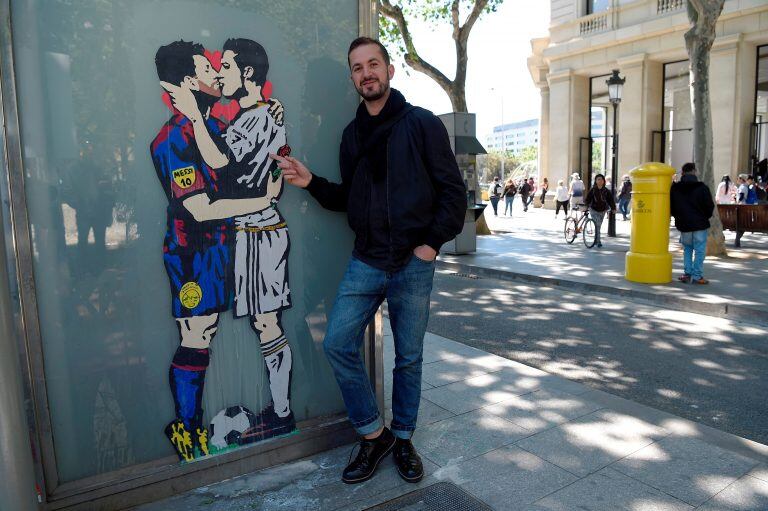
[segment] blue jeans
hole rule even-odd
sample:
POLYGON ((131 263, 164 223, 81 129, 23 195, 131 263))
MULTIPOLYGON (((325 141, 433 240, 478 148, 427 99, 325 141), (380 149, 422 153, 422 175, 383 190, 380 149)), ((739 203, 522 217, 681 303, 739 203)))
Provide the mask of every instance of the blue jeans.
POLYGON ((505 199, 505 213, 506 215, 508 211, 511 217, 512 216, 513 204, 514 199, 514 195, 510 196, 506 196, 505 199))
POLYGON ((498 205, 500 197, 491 196, 489 199, 491 203, 494 213, 494 215, 497 215, 498 205))
POLYGON ((426 262, 414 256, 404 268, 392 273, 374 268, 353 257, 350 262, 341 283, 329 319, 323 346, 340 388, 352 425, 360 435, 372 434, 384 425, 360 352, 365 329, 384 299, 388 302, 390 320, 394 337, 395 365, 393 372, 392 407, 393 417, 391 425, 392 432, 399 438, 409 439, 415 429, 420 400, 422 367, 423 342, 429 315, 430 299, 436 262, 426 262))
POLYGON ((684 252, 684 273, 691 276, 694 281, 703 278, 703 267, 706 251, 708 229, 703 230, 688 232, 682 232, 680 236, 680 242, 683 246, 684 252))
POLYGON ((620 198, 618 202, 618 208, 621 213, 622 214, 624 219, 626 220, 629 213, 629 206, 631 199, 629 198, 620 198))

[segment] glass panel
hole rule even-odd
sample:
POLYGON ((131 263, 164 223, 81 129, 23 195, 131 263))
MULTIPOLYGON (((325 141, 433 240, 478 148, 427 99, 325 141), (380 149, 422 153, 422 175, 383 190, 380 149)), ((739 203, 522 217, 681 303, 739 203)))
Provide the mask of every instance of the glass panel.
MULTIPOLYGON (((358 0, 327 0, 322 2, 245 0, 170 1, 138 0, 12 0, 12 20, 34 264, 50 410, 60 481, 66 482, 175 454, 163 431, 176 415, 169 385, 169 364, 175 360, 178 404, 190 430, 196 422, 194 401, 205 356, 201 348, 216 329, 203 316, 221 311, 202 398, 202 426, 227 406, 242 405, 250 409, 216 431, 241 432, 259 422, 276 425, 276 411, 254 418, 274 397, 276 405, 285 401, 286 391, 270 387, 269 376, 285 381, 277 369, 291 368, 290 407, 297 421, 343 412, 343 405, 321 347, 326 317, 351 248, 351 236, 343 215, 323 211, 304 191, 285 189, 277 210, 269 208, 235 231, 232 218, 199 223, 190 214, 192 191, 218 199, 265 195, 270 173, 257 165, 263 155, 247 144, 242 154, 251 158, 237 170, 233 163, 235 126, 248 144, 262 144, 264 132, 277 141, 284 133, 294 153, 322 175, 338 178, 337 149, 343 127, 353 116, 358 101, 347 76, 346 49, 358 30, 358 0), (235 56, 237 70, 224 84, 246 80, 217 104, 207 124, 228 156, 227 166, 213 171, 197 149, 197 140, 183 116, 163 130, 172 113, 164 106, 154 59, 158 48, 181 39, 198 42, 209 51, 201 58, 179 50, 163 68, 182 73, 174 83, 192 91, 193 104, 204 112, 218 80, 224 41, 245 34, 262 44, 269 59, 268 84, 257 78, 264 62, 244 58, 259 53, 242 45, 235 56), (268 372, 257 335, 246 317, 236 318, 228 311, 234 289, 232 263, 241 248, 249 257, 238 282, 251 311, 268 316, 259 331, 267 349, 281 354, 268 372), (192 347, 176 358, 180 334, 173 314, 197 318, 178 322, 192 347), (266 344, 282 331, 289 342, 292 358, 280 343, 266 344), (244 95, 261 101, 238 109, 234 100, 244 95), (291 246, 287 249, 280 212, 289 226, 291 246), (284 126, 278 107, 267 99, 278 98, 284 109, 284 126), (150 144, 157 136, 154 160, 150 156, 150 144), (290 305, 283 286, 289 275, 290 305), (259 181, 248 180, 247 171, 252 169, 259 181), (251 130, 246 113, 258 124, 251 130), (172 288, 166 267, 177 283, 172 288), (281 255, 287 255, 287 276, 281 255)), ((206 438, 190 431, 200 453, 206 438)), ((236 444, 235 432, 223 441, 236 444)), ((214 433, 209 430, 208 447, 212 447, 214 433)))
POLYGON ((754 172, 764 181, 768 179, 768 46, 760 46, 758 50, 756 91, 755 106, 755 115, 754 142, 755 146, 753 150, 754 160, 757 167, 754 172))
POLYGON ((664 65, 664 105, 663 130, 684 129, 690 129, 693 125, 693 117, 691 105, 689 78, 689 65, 688 61, 683 61, 664 65))
POLYGON ((602 12, 608 10, 610 7, 610 0, 587 0, 587 15, 602 12))
POLYGON ((604 75, 591 78, 590 119, 590 135, 592 139, 592 148, 591 159, 592 177, 598 173, 606 174, 610 172, 613 125, 612 110, 608 94, 608 87, 606 81, 611 75, 604 75))

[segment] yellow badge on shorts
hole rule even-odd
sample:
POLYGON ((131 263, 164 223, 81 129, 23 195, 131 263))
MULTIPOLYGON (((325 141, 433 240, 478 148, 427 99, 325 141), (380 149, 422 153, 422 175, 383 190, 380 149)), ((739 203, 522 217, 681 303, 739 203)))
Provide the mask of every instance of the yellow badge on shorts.
POLYGON ((181 168, 172 171, 172 176, 174 181, 177 186, 183 189, 188 188, 195 184, 196 179, 196 175, 194 167, 190 166, 181 168))
POLYGON ((201 287, 195 282, 187 282, 182 287, 179 294, 180 301, 185 308, 190 309, 197 307, 201 300, 203 295, 201 287))

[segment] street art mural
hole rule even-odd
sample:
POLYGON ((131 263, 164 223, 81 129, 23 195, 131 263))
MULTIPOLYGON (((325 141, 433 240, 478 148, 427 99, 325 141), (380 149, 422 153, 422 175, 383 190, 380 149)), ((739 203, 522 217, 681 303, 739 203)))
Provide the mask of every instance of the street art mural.
MULTIPOLYGON (((291 348, 282 326, 281 312, 291 306, 287 264, 290 245, 287 226, 277 206, 283 188, 279 169, 268 154, 290 155, 283 119, 283 105, 272 96, 267 53, 258 42, 236 37, 225 41, 221 50, 212 51, 194 42, 176 41, 159 48, 154 58, 165 104, 172 114, 149 146, 156 173, 167 198, 167 230, 163 245, 163 258, 170 284, 172 312, 179 330, 180 343, 169 365, 169 384, 175 407, 175 416, 164 432, 183 462, 293 432, 297 429, 290 405, 291 348), (209 426, 203 423, 202 396, 211 355, 210 347, 216 332, 220 314, 232 309, 234 316, 247 318, 260 344, 269 380, 272 401, 256 414, 241 404, 233 404, 214 416, 209 426)), ((243 361, 243 370, 255 361, 243 361)))

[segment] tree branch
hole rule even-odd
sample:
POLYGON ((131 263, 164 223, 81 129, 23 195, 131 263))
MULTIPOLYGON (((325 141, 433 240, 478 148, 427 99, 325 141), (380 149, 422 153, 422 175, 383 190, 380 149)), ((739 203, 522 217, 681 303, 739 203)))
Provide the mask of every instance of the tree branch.
POLYGON ((453 39, 458 40, 460 33, 461 28, 459 20, 459 14, 460 0, 453 0, 451 7, 451 19, 453 27, 453 39))
POLYGON ((399 6, 393 4, 388 0, 381 0, 380 5, 382 14, 394 21, 400 31, 403 41, 405 45, 406 53, 404 57, 406 63, 415 70, 424 73, 436 82, 450 95, 453 84, 443 73, 423 59, 418 53, 413 42, 406 19, 402 10, 399 6))
POLYGON ((465 43, 474 24, 480 16, 487 5, 488 0, 476 0, 472 10, 468 16, 464 24, 461 28, 462 35, 465 39, 465 43))

